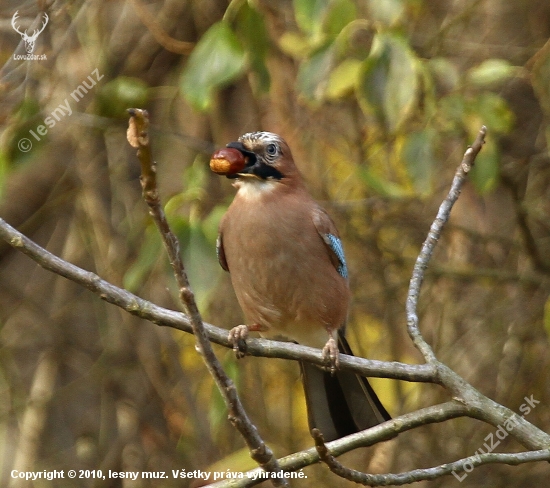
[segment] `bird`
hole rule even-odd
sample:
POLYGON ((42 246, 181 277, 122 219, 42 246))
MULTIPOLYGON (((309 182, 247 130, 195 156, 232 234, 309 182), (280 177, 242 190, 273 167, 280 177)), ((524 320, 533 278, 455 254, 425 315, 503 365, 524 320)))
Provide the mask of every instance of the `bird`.
POLYGON ((319 429, 326 441, 334 440, 379 424, 391 418, 365 377, 339 369, 339 353, 354 355, 344 335, 351 295, 347 265, 342 242, 333 220, 308 192, 302 175, 295 163, 288 144, 277 134, 261 131, 247 133, 227 145, 223 151, 238 151, 244 161, 234 173, 226 174, 238 191, 220 223, 216 249, 220 265, 228 272, 238 301, 247 323, 234 327, 228 334, 238 356, 243 356, 242 349, 250 331, 258 331, 262 337, 289 341, 321 349, 327 365, 323 367, 300 360, 310 430, 319 429))

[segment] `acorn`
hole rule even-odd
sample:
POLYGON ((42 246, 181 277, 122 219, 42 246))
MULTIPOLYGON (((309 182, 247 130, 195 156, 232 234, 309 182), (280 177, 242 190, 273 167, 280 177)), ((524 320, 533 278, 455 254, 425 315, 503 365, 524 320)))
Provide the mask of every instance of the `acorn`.
POLYGON ((214 172, 221 175, 235 174, 243 170, 246 165, 246 158, 239 150, 232 148, 223 148, 215 151, 210 160, 210 169, 214 172))

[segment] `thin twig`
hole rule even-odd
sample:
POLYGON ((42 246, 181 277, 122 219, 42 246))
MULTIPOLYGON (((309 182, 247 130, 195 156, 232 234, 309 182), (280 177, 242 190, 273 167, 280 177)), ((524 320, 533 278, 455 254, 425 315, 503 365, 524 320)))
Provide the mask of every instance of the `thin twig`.
MULTIPOLYGON (((358 448, 370 446, 391 439, 396 435, 425 425, 443 422, 448 420, 470 415, 468 407, 460 402, 454 400, 445 403, 428 407, 406 414, 366 430, 325 444, 326 452, 333 458, 358 448)), ((391 484, 406 484, 405 480, 410 478, 410 482, 430 479, 463 471, 463 466, 467 466, 472 458, 465 458, 442 466, 452 466, 448 471, 441 470, 441 466, 396 474, 391 473, 375 475, 376 487, 391 484)), ((319 440, 315 439, 317 447, 298 452, 279 459, 282 468, 288 471, 296 471, 320 461, 326 462, 327 460, 318 449, 319 440)), ((254 486, 260 482, 256 477, 261 473, 258 468, 245 473, 244 479, 232 480, 225 480, 209 485, 213 488, 242 488, 254 486)), ((522 456, 531 453, 522 453, 520 464, 524 462, 532 462, 550 459, 550 453, 546 448, 530 452, 536 453, 531 457, 522 456)), ((476 461, 472 465, 485 464, 489 462, 510 464, 514 454, 508 454, 501 458, 494 458, 489 461, 482 457, 482 462, 477 462, 478 457, 474 456, 476 461)), ((347 473, 346 468, 332 459, 328 464, 333 466, 337 463, 341 472, 334 472, 339 475, 347 473)), ((364 473, 357 472, 352 476, 358 476, 364 473)), ((352 481, 362 482, 354 479, 352 481)))
MULTIPOLYGON (((471 407, 471 416, 495 426, 501 425, 514 416, 519 418, 514 422, 518 425, 510 435, 533 450, 550 445, 550 437, 546 434, 513 412, 482 395, 458 375, 441 363, 421 365, 410 365, 402 363, 376 361, 342 355, 340 369, 348 369, 363 375, 399 379, 407 381, 438 383, 451 391, 452 395, 471 407)), ((190 317, 181 313, 162 308, 100 278, 97 274, 87 271, 52 254, 12 227, 0 218, 0 237, 17 250, 27 255, 43 268, 66 278, 92 291, 102 299, 119 307, 136 316, 162 326, 167 326, 190 333, 192 332, 190 317)), ((264 339, 248 339, 247 344, 248 354, 259 357, 266 357, 308 361, 320 365, 324 364, 321 352, 314 348, 264 339)), ((232 348, 227 339, 227 330, 208 324, 204 325, 209 340, 225 347, 232 348)))
MULTIPOLYGON (((419 410, 399 417, 362 432, 326 444, 332 456, 337 456, 361 446, 368 446, 393 437, 399 433, 428 423, 439 422, 460 416, 472 417, 497 427, 509 423, 515 425, 509 434, 532 451, 525 453, 483 455, 475 464, 496 463, 517 464, 547 459, 546 455, 550 442, 550 436, 507 408, 484 396, 448 367, 436 360, 423 365, 408 365, 403 363, 374 361, 341 355, 341 369, 348 369, 367 376, 377 376, 412 381, 431 382, 444 386, 453 396, 453 401, 419 410)), ((188 332, 192 332, 198 320, 201 331, 200 337, 210 349, 208 340, 231 348, 227 340, 227 330, 203 323, 195 305, 196 314, 186 315, 159 307, 103 280, 94 273, 86 271, 50 253, 0 219, 0 237, 12 246, 37 262, 40 266, 91 290, 107 302, 117 305, 130 313, 160 325, 173 327, 188 332)), ((260 339, 248 339, 248 352, 254 356, 273 357, 295 360, 304 359, 317 364, 323 365, 322 355, 319 350, 299 345, 260 339)), ((278 465, 286 471, 294 471, 317 462, 321 459, 313 448, 281 458, 278 465)), ((449 473, 448 465, 457 472, 473 458, 467 458, 450 464, 423 470, 426 480, 449 473)), ((155 178, 153 166, 149 165, 151 173, 144 177, 143 185, 146 199, 159 198, 149 178, 155 178)), ((254 480, 248 479, 228 480, 214 486, 234 487, 251 486, 262 481, 254 480)), ((134 129, 130 132, 135 144, 148 143, 146 132, 134 129)), ((390 476, 396 485, 402 476, 417 476, 422 470, 415 470, 408 473, 382 475, 378 476, 390 476)), ((223 391, 232 402, 235 398, 230 391, 235 391, 230 379, 226 377, 230 388, 223 391)), ((475 155, 467 152, 465 156, 466 164, 466 173, 475 155)), ((193 298, 191 291, 182 290, 182 299, 193 298)), ((178 268, 179 252, 176 247, 177 254, 171 259, 178 268)), ((252 425, 254 443, 259 437, 252 425)), ((260 473, 260 467, 248 473, 260 473)))
POLYGON ((445 224, 449 218, 451 209, 458 198, 462 187, 473 164, 485 141, 486 127, 482 126, 474 143, 465 153, 462 161, 455 174, 449 193, 440 206, 437 216, 431 226, 427 237, 415 264, 410 282, 406 305, 407 324, 409 334, 414 344, 422 354, 428 363, 436 361, 436 357, 431 348, 423 338, 419 330, 417 308, 420 290, 424 277, 424 272, 427 267, 445 224))
MULTIPOLYGON (((439 382, 452 392, 454 398, 464 403, 468 415, 498 426, 512 419, 520 428, 514 435, 522 444, 531 449, 548 449, 550 437, 542 431, 527 433, 524 428, 527 421, 523 418, 481 394, 457 374, 445 365, 438 361, 432 349, 423 338, 418 327, 417 305, 424 274, 445 224, 449 218, 452 207, 459 197, 461 189, 472 166, 485 141, 486 127, 482 126, 473 145, 466 150, 463 159, 456 172, 448 195, 442 203, 416 261, 410 283, 406 306, 408 331, 413 342, 423 355, 427 363, 436 367, 439 382)), ((324 448, 324 443, 319 432, 313 432, 320 457, 329 466, 331 470, 340 476, 356 482, 374 486, 390 484, 402 484, 418 480, 409 473, 402 478, 396 477, 400 475, 370 475, 346 468, 336 461, 332 455, 324 448)), ((430 471, 418 470, 419 476, 435 476, 451 473, 440 467, 430 471)))
MULTIPOLYGON (((161 326, 166 326, 189 333, 193 333, 190 317, 182 313, 163 308, 137 296, 102 279, 95 273, 85 270, 52 254, 15 229, 0 218, 0 237, 13 247, 28 256, 45 269, 66 278, 98 295, 102 300, 115 305, 135 316, 161 326)), ((436 369, 430 365, 411 365, 407 363, 379 361, 341 354, 340 369, 349 370, 368 377, 380 377, 415 382, 437 383, 436 369)), ((287 342, 256 338, 248 338, 247 343, 247 354, 256 357, 275 358, 299 361, 304 360, 322 366, 326 364, 319 349, 287 342)), ((230 349, 234 346, 229 342, 227 330, 208 323, 203 323, 209 341, 230 349)))
MULTIPOLYGON (((446 403, 425 408, 393 419, 361 432, 350 435, 325 444, 333 456, 338 456, 360 447, 367 447, 394 438, 397 434, 425 425, 444 421, 466 415, 466 407, 459 402, 451 401, 446 403)), ((279 461, 284 470, 291 471, 297 471, 303 468, 321 461, 321 457, 315 447, 283 457, 279 461)), ((243 479, 225 480, 209 485, 213 488, 241 488, 253 486, 261 482, 260 470, 256 468, 247 472, 243 479)))
MULTIPOLYGON (((175 235, 170 228, 160 201, 156 180, 156 165, 153 160, 148 133, 149 120, 147 111, 138 109, 129 109, 130 119, 128 131, 128 140, 131 145, 138 148, 138 155, 141 165, 141 175, 140 179, 143 192, 143 197, 149 207, 150 213, 160 233, 170 261, 179 289, 180 300, 189 319, 196 339, 197 348, 219 389, 229 411, 229 419, 241 434, 251 451, 252 458, 269 473, 280 473, 281 469, 273 453, 260 436, 257 429, 248 416, 240 400, 234 383, 227 375, 213 351, 192 291, 187 276, 181 256, 179 242, 175 235)), ((274 486, 288 486, 286 479, 274 478, 272 481, 274 486)))
POLYGON ((517 465, 530 462, 550 461, 550 449, 518 453, 483 453, 465 458, 452 462, 429 468, 417 469, 406 472, 394 474, 370 474, 347 468, 337 461, 324 442, 321 432, 317 429, 313 429, 312 434, 315 440, 317 451, 321 460, 329 467, 332 472, 341 477, 366 486, 386 486, 391 485, 398 486, 421 481, 431 480, 452 474, 460 480, 460 473, 472 470, 474 466, 485 464, 494 463, 517 465))

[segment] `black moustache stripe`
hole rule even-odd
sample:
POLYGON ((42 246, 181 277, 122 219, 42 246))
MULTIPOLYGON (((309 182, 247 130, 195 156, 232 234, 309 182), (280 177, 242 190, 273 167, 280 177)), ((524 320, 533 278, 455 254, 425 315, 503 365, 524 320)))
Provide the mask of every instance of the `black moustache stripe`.
POLYGON ((272 166, 262 163, 253 166, 250 172, 263 179, 274 178, 272 179, 280 180, 283 178, 283 174, 272 166))

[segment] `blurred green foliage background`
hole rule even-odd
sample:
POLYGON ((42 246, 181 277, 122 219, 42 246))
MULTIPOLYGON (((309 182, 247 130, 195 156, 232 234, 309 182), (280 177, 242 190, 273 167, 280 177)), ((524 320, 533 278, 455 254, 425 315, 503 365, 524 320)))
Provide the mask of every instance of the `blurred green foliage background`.
MULTIPOLYGON (((148 108, 163 202, 181 242, 188 272, 204 318, 227 329, 243 321, 226 273, 218 266, 215 253, 217 226, 235 191, 227 180, 208 171, 208 159, 213 150, 235 139, 242 133, 260 129, 280 133, 289 143, 312 192, 340 227, 351 270, 354 297, 348 329, 356 353, 371 358, 415 363, 421 360, 406 336, 404 300, 414 261, 467 144, 484 123, 490 133, 429 268, 421 297, 421 329, 439 357, 482 392, 515 411, 531 395, 540 402, 527 419, 546 431, 550 429, 550 4, 543 0, 468 0, 463 2, 431 2, 427 0, 5 0, 0 7, 0 216, 55 254, 162 306, 178 309, 175 285, 159 238, 140 196, 139 169, 134 150, 126 143, 127 107, 148 108), (42 60, 23 61, 24 42, 10 24, 17 10, 21 27, 32 33, 47 11, 50 21, 37 39, 34 54, 47 56, 42 60)), ((0 485, 31 486, 10 478, 11 469, 236 470, 253 467, 242 440, 227 420, 225 408, 194 346, 193 337, 144 322, 102 302, 88 291, 40 269, 27 258, 0 242, 0 485)), ((311 446, 297 364, 249 357, 237 363, 231 351, 215 348, 224 365, 237 384, 250 415, 278 456, 311 446)), ((371 473, 427 467, 474 454, 492 429, 465 418, 411 431, 374 449, 364 449, 344 456, 343 463, 371 473)), ((393 416, 447 399, 437 386, 373 379, 375 389, 393 416)), ((543 486, 550 469, 542 465, 477 467, 460 486, 543 486)), ((124 484, 120 479, 32 486, 188 486, 176 480, 124 484)), ((296 486, 348 486, 319 465, 305 470, 309 478, 296 486)), ((458 486, 458 481, 449 476, 429 486, 458 486)), ((498 447, 510 451, 521 449, 509 438, 498 447)))

